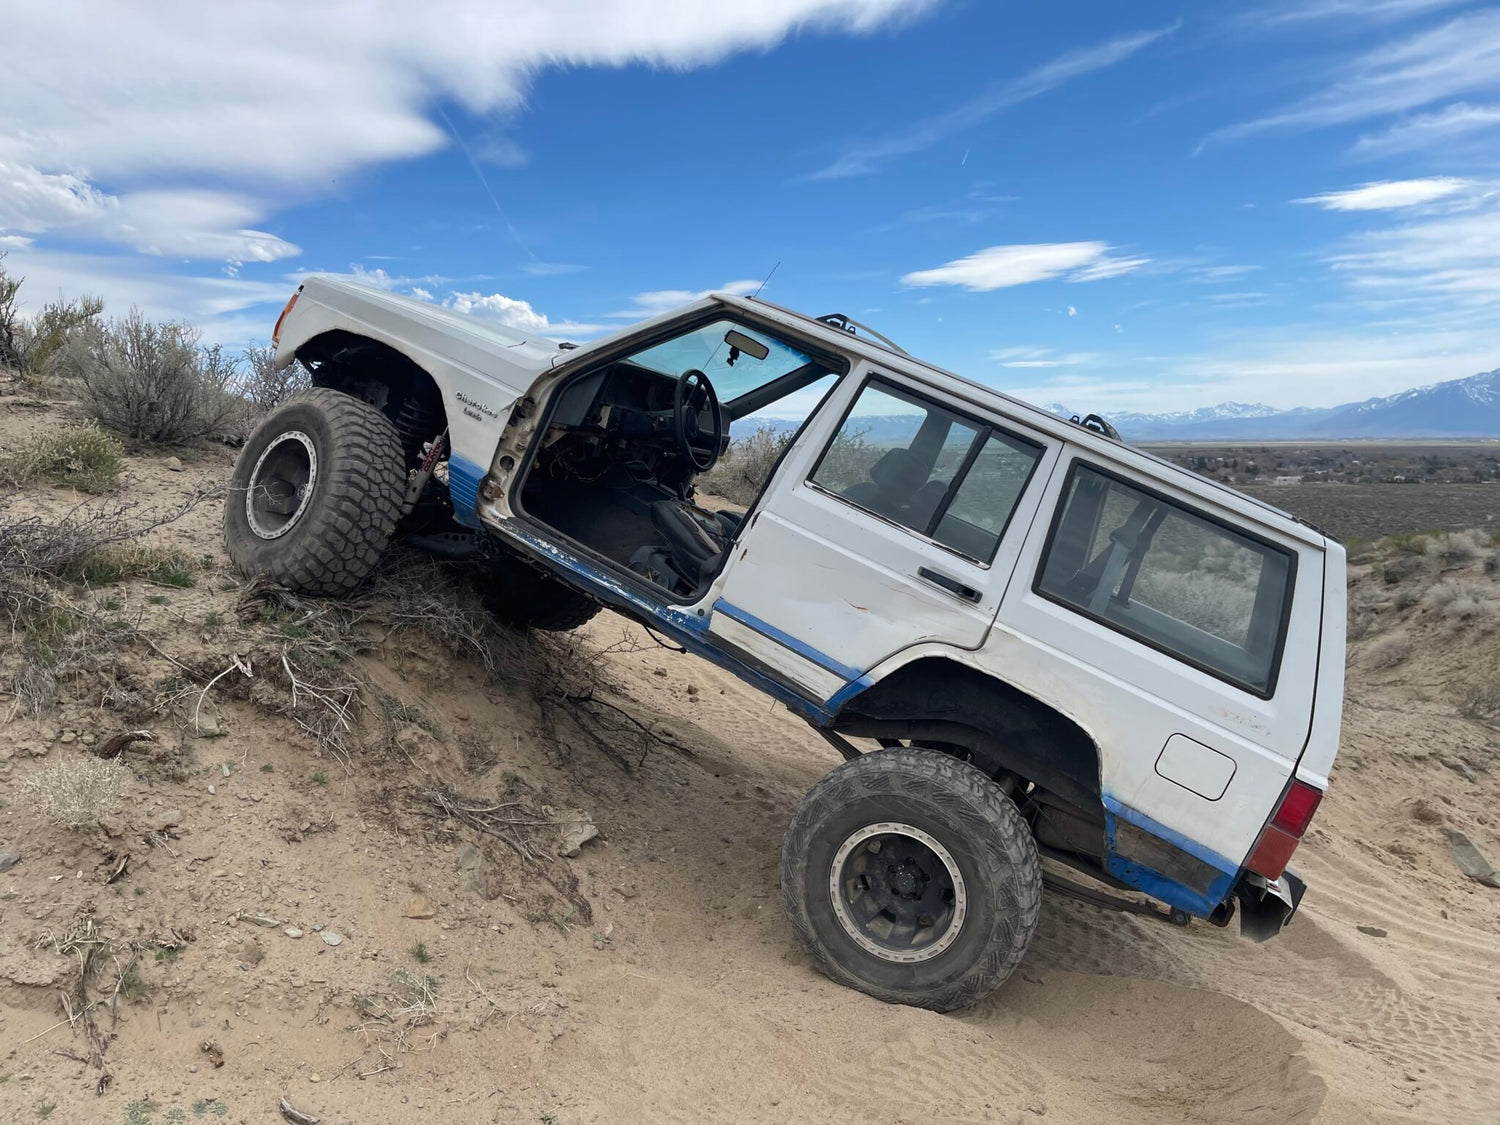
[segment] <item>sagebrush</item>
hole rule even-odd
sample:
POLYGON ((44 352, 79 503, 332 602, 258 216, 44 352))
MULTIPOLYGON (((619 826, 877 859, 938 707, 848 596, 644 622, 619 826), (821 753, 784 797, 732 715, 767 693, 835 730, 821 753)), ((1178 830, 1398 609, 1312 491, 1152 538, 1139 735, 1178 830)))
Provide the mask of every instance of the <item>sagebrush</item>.
POLYGON ((734 439, 711 471, 698 478, 697 485, 710 493, 742 506, 748 506, 754 502, 769 475, 794 435, 792 430, 781 431, 769 425, 762 425, 747 437, 734 439))
POLYGON ((152 322, 133 309, 130 315, 95 325, 70 340, 66 367, 80 382, 83 406, 100 424, 132 440, 149 445, 179 445, 207 439, 242 436, 247 420, 247 403, 236 394, 237 365, 218 346, 202 347, 197 333, 186 325, 170 322, 152 322))
POLYGON ((1372 643, 1366 652, 1366 662, 1370 668, 1379 670, 1394 667, 1407 660, 1411 652, 1411 643, 1409 637, 1401 633, 1386 636, 1372 643))
POLYGON ((104 307, 101 298, 87 296, 73 300, 60 299, 47 303, 35 317, 28 319, 20 313, 19 292, 25 278, 11 278, 4 266, 4 254, 0 252, 0 368, 10 367, 35 389, 44 389, 51 376, 55 375, 70 341, 76 333, 96 323, 104 307))
POLYGON ((311 387, 310 373, 296 361, 278 371, 274 364, 275 348, 268 345, 251 345, 244 350, 242 357, 243 374, 238 383, 238 391, 260 415, 268 413, 292 396, 311 387))

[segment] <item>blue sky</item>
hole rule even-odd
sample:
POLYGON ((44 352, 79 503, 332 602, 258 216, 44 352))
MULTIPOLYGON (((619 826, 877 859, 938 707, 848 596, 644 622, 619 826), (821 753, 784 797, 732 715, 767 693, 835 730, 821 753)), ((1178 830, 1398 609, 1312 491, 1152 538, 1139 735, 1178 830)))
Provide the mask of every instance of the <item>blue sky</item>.
POLYGON ((1258 4, 1033 4, 948 0, 568 0, 375 6, 289 3, 83 5, 61 1, 10 12, 0 90, 0 247, 33 303, 80 291, 198 324, 214 340, 262 339, 299 274, 342 272, 525 329, 582 340, 711 289, 751 290, 776 266, 764 296, 810 313, 848 312, 943 366, 1037 400, 1091 410, 1183 410, 1227 400, 1321 406, 1500 367, 1500 8, 1438 0, 1279 0, 1258 4))

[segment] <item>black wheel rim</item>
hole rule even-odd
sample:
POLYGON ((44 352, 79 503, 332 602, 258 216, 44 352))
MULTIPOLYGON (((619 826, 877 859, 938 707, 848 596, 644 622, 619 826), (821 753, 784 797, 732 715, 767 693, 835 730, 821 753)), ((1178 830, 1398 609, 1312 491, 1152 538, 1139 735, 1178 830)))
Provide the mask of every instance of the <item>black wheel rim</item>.
POLYGON ((250 476, 245 499, 247 521, 252 532, 260 538, 269 540, 278 538, 290 531, 306 510, 312 496, 318 473, 317 453, 311 438, 301 431, 287 431, 274 438, 261 453, 250 476))
POLYGON ((930 960, 950 948, 961 932, 968 908, 966 883, 954 857, 942 843, 926 831, 900 822, 881 822, 866 826, 849 835, 834 855, 829 878, 829 890, 836 919, 847 935, 865 951, 883 960, 906 964, 930 960))

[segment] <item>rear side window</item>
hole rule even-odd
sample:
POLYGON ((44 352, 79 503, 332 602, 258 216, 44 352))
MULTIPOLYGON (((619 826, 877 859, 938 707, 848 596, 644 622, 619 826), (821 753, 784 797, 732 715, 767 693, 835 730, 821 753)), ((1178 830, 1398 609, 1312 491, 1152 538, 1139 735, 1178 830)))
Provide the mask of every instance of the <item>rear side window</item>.
POLYGON ((1189 508, 1080 463, 1072 469, 1036 583, 1037 592, 1210 673, 1269 699, 1274 688, 1295 566, 1292 554, 1189 508))
POLYGON ((810 478, 813 484, 859 507, 923 535, 957 553, 982 562, 990 561, 1042 451, 1042 447, 879 380, 871 380, 863 389, 810 478))

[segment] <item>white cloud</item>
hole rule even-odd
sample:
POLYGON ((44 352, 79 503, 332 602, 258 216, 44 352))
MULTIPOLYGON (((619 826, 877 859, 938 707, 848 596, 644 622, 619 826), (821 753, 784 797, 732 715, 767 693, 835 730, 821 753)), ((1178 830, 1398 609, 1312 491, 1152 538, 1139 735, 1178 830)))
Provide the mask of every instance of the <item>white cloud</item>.
POLYGON ((762 285, 762 281, 751 279, 731 280, 712 289, 694 291, 677 289, 650 291, 639 293, 633 298, 634 307, 606 314, 609 318, 630 319, 644 319, 669 312, 679 307, 702 299, 714 293, 725 293, 733 295, 748 295, 756 292, 762 285))
POLYGON ((1075 306, 1069 305, 1066 310, 1066 314, 1069 318, 1078 316, 1077 308, 1075 306))
POLYGON ((555 338, 591 336, 605 330, 605 326, 568 321, 554 322, 526 301, 497 293, 486 295, 476 292, 454 292, 443 303, 458 312, 494 322, 523 333, 534 334, 555 338))
POLYGON ((0 235, 0 250, 19 249, 24 249, 34 245, 34 239, 17 235, 0 235))
POLYGON ((1389 40, 1334 69, 1324 90, 1267 116, 1233 125, 1210 134, 1204 142, 1231 140, 1275 129, 1309 129, 1413 111, 1435 102, 1477 91, 1500 89, 1500 9, 1490 8, 1465 13, 1439 26, 1426 28, 1405 37, 1389 40))
POLYGON ((811 180, 829 180, 871 173, 891 159, 921 151, 949 136, 973 127, 1005 109, 1038 96, 1079 77, 1123 61, 1175 29, 1176 26, 1132 33, 1087 47, 1071 50, 1016 78, 1006 81, 942 114, 927 119, 879 139, 852 144, 829 165, 805 177, 811 180))
POLYGON ((1266 25, 1275 25, 1326 20, 1343 20, 1358 23, 1375 20, 1398 20, 1443 8, 1458 6, 1468 0, 1309 0, 1301 0, 1295 3, 1278 3, 1245 12, 1241 18, 1242 22, 1266 25))
POLYGON ((1425 149, 1437 145, 1451 146, 1455 141, 1472 134, 1500 126, 1500 105, 1474 105, 1458 101, 1432 113, 1414 115, 1397 121, 1381 132, 1362 136, 1350 150, 1354 156, 1372 159, 1425 149))
POLYGON ((1049 348, 1037 347, 1009 347, 990 351, 989 356, 1003 367, 1025 369, 1046 369, 1087 364, 1099 358, 1098 353, 1086 352, 1058 353, 1049 348))
POLYGON ((1295 200, 1293 202, 1319 205, 1328 210, 1345 211, 1365 211, 1395 209, 1427 203, 1456 194, 1471 186, 1468 181, 1450 177, 1428 178, 1368 183, 1356 188, 1330 192, 1295 200))
POLYGON ((216 275, 197 275, 170 273, 159 260, 119 255, 78 254, 20 248, 9 251, 5 268, 14 277, 25 277, 19 296, 23 310, 34 313, 46 302, 62 297, 74 298, 87 294, 106 296, 109 315, 118 315, 134 306, 152 319, 185 321, 204 330, 206 341, 232 344, 268 339, 277 313, 295 288, 295 281, 258 282, 216 275))
MULTIPOLYGON (((531 76, 546 67, 643 65, 681 69, 714 63, 736 52, 768 49, 799 31, 864 33, 922 14, 935 0, 662 0, 440 1, 382 6, 376 14, 350 5, 261 0, 184 5, 172 0, 144 0, 128 5, 56 0, 6 7, 5 66, 0 68, 0 224, 6 237, 44 234, 116 242, 148 253, 232 261, 271 260, 294 255, 296 247, 255 227, 260 218, 375 163, 425 155, 448 143, 448 134, 428 117, 446 99, 489 119, 520 109, 531 76)), ((481 145, 479 157, 511 167, 525 156, 513 143, 497 138, 481 145)))
POLYGON ((1072 281, 1095 281, 1117 276, 1145 265, 1150 259, 1110 257, 1111 245, 1100 240, 1065 243, 1019 244, 994 246, 935 268, 908 273, 901 278, 902 284, 909 287, 959 285, 972 292, 987 291, 1062 277, 1072 281))
POLYGON ((490 136, 479 139, 473 146, 473 156, 477 161, 504 169, 514 169, 523 167, 529 163, 529 154, 518 144, 512 140, 503 136, 490 136))
POLYGON ((1440 312, 1461 310, 1500 305, 1500 206, 1491 200, 1489 208, 1417 220, 1353 236, 1328 260, 1361 299, 1392 309, 1427 307, 1440 312))
POLYGON ((1195 267, 1190 271, 1197 280, 1210 283, 1221 283, 1237 280, 1262 268, 1258 265, 1238 264, 1234 265, 1223 265, 1195 267))
POLYGON ((29 236, 57 232, 97 241, 122 244, 144 254, 199 259, 269 262, 297 254, 298 248, 276 236, 247 226, 261 217, 260 208, 249 199, 228 193, 196 189, 147 190, 115 195, 103 192, 78 176, 67 173, 45 174, 30 166, 0 161, 0 230, 19 231, 29 236))
POLYGON ((541 277, 566 275, 588 270, 587 266, 575 264, 546 262, 537 260, 522 263, 519 268, 522 273, 530 276, 541 277))

